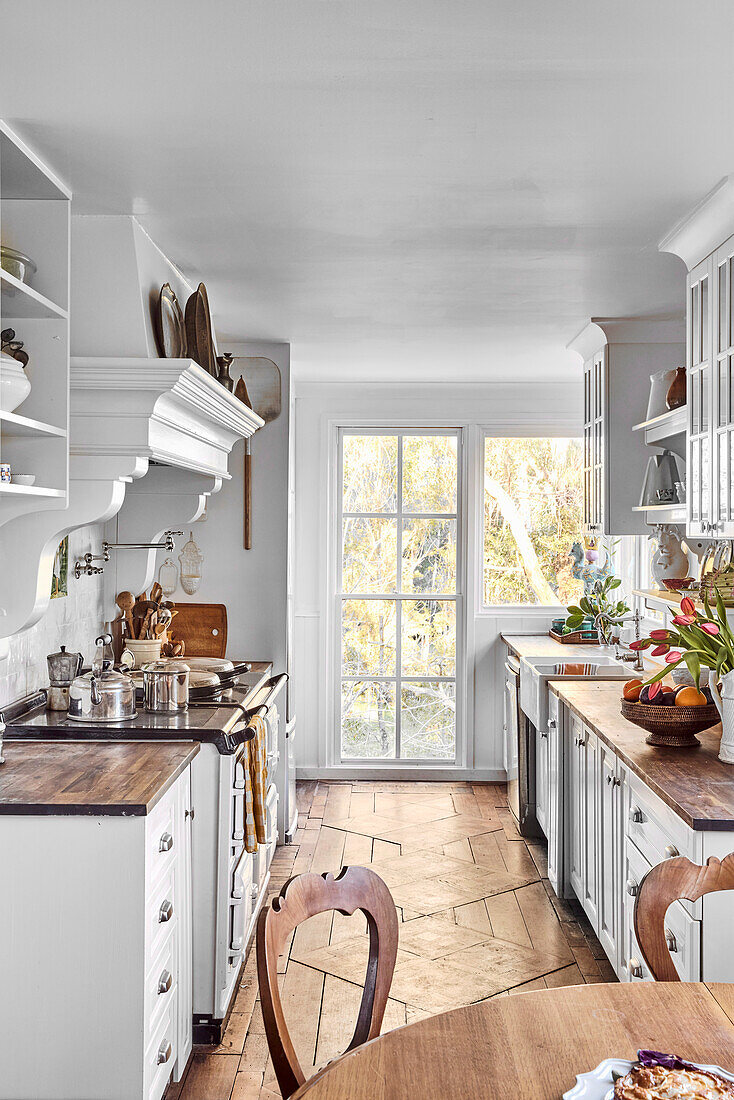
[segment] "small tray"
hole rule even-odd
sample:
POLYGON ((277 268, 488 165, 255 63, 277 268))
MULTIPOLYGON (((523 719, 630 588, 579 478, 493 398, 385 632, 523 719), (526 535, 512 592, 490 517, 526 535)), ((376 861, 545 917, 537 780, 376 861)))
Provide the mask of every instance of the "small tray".
POLYGON ((698 707, 659 706, 646 704, 622 699, 621 712, 625 718, 648 732, 646 744, 677 748, 696 748, 701 745, 695 735, 717 724, 720 720, 719 712, 714 704, 698 707))
POLYGON ((580 630, 565 634, 560 634, 551 629, 549 632, 550 637, 562 644, 600 645, 598 634, 595 639, 593 635, 583 634, 580 630))

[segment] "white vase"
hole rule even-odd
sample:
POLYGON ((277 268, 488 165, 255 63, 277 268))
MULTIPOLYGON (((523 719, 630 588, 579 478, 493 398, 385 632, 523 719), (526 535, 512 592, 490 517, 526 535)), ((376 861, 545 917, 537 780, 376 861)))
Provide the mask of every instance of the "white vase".
POLYGON ((722 690, 720 694, 717 686, 715 673, 710 673, 709 684, 713 699, 721 716, 722 726, 722 735, 719 754, 719 759, 728 764, 734 764, 734 671, 730 671, 721 677, 722 690))
POLYGON ((0 412, 13 412, 27 397, 31 390, 31 384, 21 364, 12 357, 5 354, 0 354, 0 412))

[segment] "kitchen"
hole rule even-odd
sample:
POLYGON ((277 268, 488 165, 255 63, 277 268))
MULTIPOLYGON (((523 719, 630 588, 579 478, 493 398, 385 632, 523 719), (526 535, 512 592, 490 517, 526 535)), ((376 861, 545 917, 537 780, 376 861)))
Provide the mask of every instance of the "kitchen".
POLYGON ((727 138, 733 13, 713 0, 705 18, 678 1, 625 14, 561 5, 550 27, 543 5, 405 8, 305 5, 91 4, 4 3, 0 10, 8 44, 0 77, 0 878, 0 1100, 262 1100, 274 1096, 628 1096, 635 1087, 684 1088, 690 1075, 734 1095, 734 978, 728 950, 734 846, 734 634, 734 179, 727 138), (707 88, 703 113, 691 88, 707 88))

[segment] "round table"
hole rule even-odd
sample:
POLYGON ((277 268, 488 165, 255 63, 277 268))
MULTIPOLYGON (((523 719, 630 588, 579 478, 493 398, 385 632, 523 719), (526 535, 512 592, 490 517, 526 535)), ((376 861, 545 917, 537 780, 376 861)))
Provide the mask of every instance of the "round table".
POLYGON ((734 985, 667 983, 601 984, 528 992, 495 999, 441 1014, 388 1033, 335 1061, 301 1087, 293 1096, 310 1100, 418 1100, 559 1100, 574 1084, 577 1073, 588 1072, 608 1057, 635 1058, 637 1049, 648 1048, 676 1053, 685 1059, 734 1069, 734 985))

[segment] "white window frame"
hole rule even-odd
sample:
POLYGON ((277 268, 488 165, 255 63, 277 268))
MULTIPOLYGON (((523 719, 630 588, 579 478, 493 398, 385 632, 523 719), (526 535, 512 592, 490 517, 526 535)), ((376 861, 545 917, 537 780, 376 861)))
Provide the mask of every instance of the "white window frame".
MULTIPOLYGON (((333 476, 329 524, 331 549, 328 572, 329 611, 327 627, 327 689, 330 699, 328 709, 330 730, 327 741, 327 761, 329 766, 396 771, 456 770, 466 766, 466 645, 467 509, 465 505, 466 455, 463 426, 454 424, 397 421, 393 423, 349 420, 332 425, 333 476), (456 609, 456 638, 455 671, 453 678, 429 677, 412 677, 407 679, 425 682, 453 679, 455 686, 455 759, 419 758, 354 758, 341 756, 341 664, 342 658, 341 607, 343 599, 353 595, 341 592, 341 559, 343 523, 342 442, 344 435, 409 435, 455 435, 457 442, 456 589, 454 594, 437 593, 434 598, 454 601, 456 609)), ((396 725, 399 721, 399 681, 395 678, 364 675, 364 682, 390 681, 396 683, 396 725)), ((365 599, 410 597, 410 593, 396 592, 390 596, 354 593, 353 599, 365 599)), ((398 630, 396 637, 396 669, 400 667, 400 635, 398 630)), ((400 480, 402 461, 399 447, 398 476, 400 480)), ((399 753, 399 733, 396 727, 396 748, 399 753)), ((405 513, 420 519, 424 513, 405 513)), ((397 514, 399 529, 402 513, 400 509, 397 514)), ((454 513, 441 513, 442 518, 454 513)))
POLYGON ((566 424, 559 425, 539 424, 524 426, 508 424, 500 427, 484 425, 480 429, 476 460, 476 476, 478 507, 477 511, 478 517, 474 541, 475 549, 475 585, 477 596, 476 615, 481 616, 498 616, 515 613, 546 618, 561 614, 566 609, 563 604, 547 604, 513 603, 489 604, 484 601, 484 528, 485 516, 484 467, 486 440, 501 438, 539 438, 543 439, 560 438, 577 438, 583 442, 582 432, 578 427, 575 431, 566 424))

